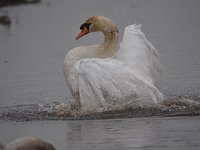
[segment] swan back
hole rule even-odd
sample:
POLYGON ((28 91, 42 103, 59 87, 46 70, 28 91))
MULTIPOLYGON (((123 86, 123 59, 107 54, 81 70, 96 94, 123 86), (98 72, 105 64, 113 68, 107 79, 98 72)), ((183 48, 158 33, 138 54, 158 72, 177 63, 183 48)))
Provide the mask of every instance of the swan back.
POLYGON ((162 71, 162 66, 159 59, 159 55, 158 50, 154 47, 152 43, 149 42, 146 38, 144 34, 141 30, 141 24, 138 25, 135 24, 128 26, 125 29, 124 35, 118 52, 116 53, 115 58, 127 64, 143 76, 145 75, 151 78, 153 83, 157 86, 159 85, 160 78, 162 71))

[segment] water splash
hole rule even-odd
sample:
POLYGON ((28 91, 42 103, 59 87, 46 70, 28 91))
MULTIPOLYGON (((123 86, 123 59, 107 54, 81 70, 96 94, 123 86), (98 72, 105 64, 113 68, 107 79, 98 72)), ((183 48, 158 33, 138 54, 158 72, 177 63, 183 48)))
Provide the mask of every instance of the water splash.
POLYGON ((140 117, 144 117, 159 116, 163 117, 184 116, 189 116, 200 115, 200 101, 198 100, 180 98, 176 97, 172 97, 164 100, 165 101, 161 103, 156 107, 137 107, 133 108, 127 107, 122 108, 122 107, 117 108, 117 107, 108 110, 86 111, 82 111, 81 109, 77 110, 78 109, 72 109, 70 102, 62 103, 58 103, 56 102, 48 104, 42 104, 22 105, 18 105, 10 107, 2 107, 0 113, 0 119, 10 121, 22 121, 45 120, 66 120, 89 119, 104 119, 121 118, 140 117))

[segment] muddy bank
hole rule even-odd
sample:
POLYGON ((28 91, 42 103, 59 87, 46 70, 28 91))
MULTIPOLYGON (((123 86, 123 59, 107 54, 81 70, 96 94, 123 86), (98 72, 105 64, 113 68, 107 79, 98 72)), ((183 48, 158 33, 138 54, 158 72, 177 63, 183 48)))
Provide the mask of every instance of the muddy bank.
MULTIPOLYGON (((7 26, 11 25, 12 22, 10 16, 6 14, 1 14, 1 8, 11 6, 21 5, 30 4, 37 4, 41 2, 41 0, 1 0, 0 3, 0 24, 6 26, 7 26)), ((2 13, 4 13, 3 10, 2 13)))
POLYGON ((0 8, 3 7, 12 6, 24 4, 36 4, 41 2, 41 0, 1 0, 0 3, 0 8))
POLYGON ((11 24, 11 20, 9 16, 3 15, 1 15, 0 18, 0 24, 5 25, 10 25, 11 24))

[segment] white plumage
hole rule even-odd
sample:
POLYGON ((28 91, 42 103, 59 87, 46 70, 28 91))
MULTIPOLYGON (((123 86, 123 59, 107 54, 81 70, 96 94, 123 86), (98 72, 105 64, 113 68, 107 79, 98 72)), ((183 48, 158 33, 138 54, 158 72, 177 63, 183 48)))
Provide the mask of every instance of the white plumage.
POLYGON ((144 34, 141 30, 142 25, 141 24, 137 25, 135 24, 126 27, 125 30, 122 42, 120 45, 120 49, 117 53, 116 55, 116 59, 124 62, 134 69, 139 73, 141 73, 145 74, 151 78, 156 86, 159 86, 159 83, 162 71, 162 65, 159 59, 159 54, 157 50, 153 45, 153 44, 149 42, 146 38, 144 34))
POLYGON ((126 27, 123 38, 117 53, 113 53, 113 57, 103 58, 98 58, 98 53, 101 48, 101 45, 97 45, 86 47, 80 47, 73 49, 66 55, 64 65, 64 74, 73 96, 74 95, 73 104, 80 106, 82 110, 86 110, 95 111, 102 110, 122 109, 131 107, 150 107, 154 106, 163 100, 163 96, 156 86, 159 81, 162 69, 162 66, 159 59, 159 55, 157 51, 151 43, 147 40, 145 36, 140 29, 141 25, 131 25, 126 27))

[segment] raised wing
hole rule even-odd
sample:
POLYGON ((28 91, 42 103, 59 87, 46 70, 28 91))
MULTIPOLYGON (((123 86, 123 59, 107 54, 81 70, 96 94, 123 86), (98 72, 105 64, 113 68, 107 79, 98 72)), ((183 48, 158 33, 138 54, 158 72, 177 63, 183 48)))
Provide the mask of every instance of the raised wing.
POLYGON ((89 111, 101 109, 107 110, 117 108, 136 107, 140 106, 143 107, 147 106, 150 107, 163 99, 162 95, 159 91, 153 84, 151 78, 142 73, 138 72, 126 64, 116 60, 112 59, 98 59, 92 58, 94 59, 83 59, 79 61, 75 64, 75 70, 77 87, 79 91, 80 101, 83 110, 91 110, 89 111))
POLYGON ((158 50, 154 47, 152 43, 149 42, 146 38, 144 34, 141 30, 141 25, 130 25, 125 28, 124 36, 123 37, 122 42, 121 42, 119 51, 116 53, 115 58, 127 64, 131 67, 136 71, 145 74, 151 78, 152 78, 154 84, 157 86, 159 85, 160 78, 162 71, 162 66, 160 62, 158 50))

